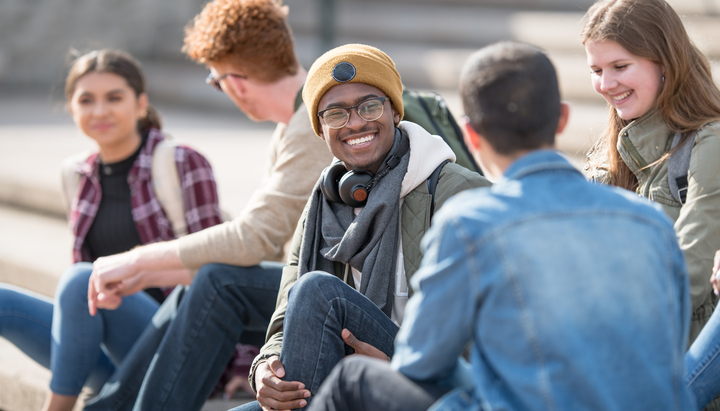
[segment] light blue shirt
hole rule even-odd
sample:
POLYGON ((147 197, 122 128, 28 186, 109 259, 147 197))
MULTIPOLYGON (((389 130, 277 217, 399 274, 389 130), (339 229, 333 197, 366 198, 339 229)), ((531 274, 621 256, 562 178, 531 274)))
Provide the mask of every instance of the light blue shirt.
POLYGON ((530 153, 514 162, 495 186, 466 191, 449 200, 438 213, 423 243, 424 257, 421 268, 411 280, 415 293, 408 304, 404 323, 397 337, 392 366, 413 380, 444 382, 459 387, 434 405, 438 410, 494 410, 693 410, 694 401, 684 383, 683 358, 688 337, 690 313, 687 271, 671 222, 658 207, 628 191, 590 183, 557 151, 545 150, 530 153), (471 376, 469 385, 458 382, 458 359, 467 343, 471 342, 471 376))

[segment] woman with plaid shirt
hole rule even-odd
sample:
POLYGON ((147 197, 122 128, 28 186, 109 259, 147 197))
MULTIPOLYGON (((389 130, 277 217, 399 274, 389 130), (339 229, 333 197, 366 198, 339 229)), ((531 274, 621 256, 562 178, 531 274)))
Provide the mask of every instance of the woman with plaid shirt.
MULTIPOLYGON (((72 66, 66 81, 66 96, 73 119, 80 130, 98 144, 98 150, 75 165, 79 184, 74 199, 70 199, 69 223, 74 235, 73 266, 60 278, 54 304, 51 300, 10 286, 0 285, 0 335, 11 341, 40 364, 51 369, 52 379, 44 410, 71 410, 83 386, 88 386, 96 393, 128 353, 171 289, 133 290, 132 280, 124 282, 123 297, 105 296, 118 299, 114 310, 98 310, 91 316, 87 300, 88 282, 92 269, 92 261, 99 257, 126 251, 136 246, 175 238, 173 227, 153 188, 154 181, 151 175, 155 150, 164 139, 159 118, 149 103, 139 63, 126 53, 112 50, 98 50, 79 57, 72 66)), ((216 186, 210 165, 202 155, 185 146, 177 145, 172 148, 181 188, 186 230, 191 233, 222 222, 216 186)))

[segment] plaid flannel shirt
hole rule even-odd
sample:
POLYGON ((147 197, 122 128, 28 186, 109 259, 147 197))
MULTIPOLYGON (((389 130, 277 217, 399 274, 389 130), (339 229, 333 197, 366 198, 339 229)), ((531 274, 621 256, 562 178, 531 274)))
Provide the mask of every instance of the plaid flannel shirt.
MULTIPOLYGON (((186 146, 177 146, 175 154, 175 158, 181 183, 184 209, 188 232, 193 233, 222 222, 217 191, 212 170, 208 161, 200 154, 186 146)), ((154 193, 151 176, 152 154, 156 145, 165 138, 159 130, 151 129, 146 142, 128 175, 128 182, 131 192, 132 214, 142 244, 175 239, 171 224, 154 193)), ((72 203, 69 221, 74 237, 73 262, 87 261, 92 262, 95 258, 84 245, 86 236, 96 216, 101 199, 100 173, 100 161, 98 153, 94 153, 83 163, 79 165, 77 171, 81 175, 76 198, 72 203)))

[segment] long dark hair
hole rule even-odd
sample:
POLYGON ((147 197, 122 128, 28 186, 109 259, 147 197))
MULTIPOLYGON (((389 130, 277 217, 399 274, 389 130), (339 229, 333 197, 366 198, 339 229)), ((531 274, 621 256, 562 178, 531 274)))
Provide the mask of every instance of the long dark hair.
MULTIPOLYGON (((75 59, 66 78, 65 90, 66 100, 71 100, 76 88, 78 80, 85 75, 92 72, 102 72, 115 74, 124 78, 137 97, 146 92, 144 76, 141 69, 140 63, 129 54, 120 50, 102 49, 89 52, 75 59)), ((138 130, 144 131, 150 128, 162 129, 162 122, 160 116, 152 106, 148 105, 145 116, 138 120, 138 130)))

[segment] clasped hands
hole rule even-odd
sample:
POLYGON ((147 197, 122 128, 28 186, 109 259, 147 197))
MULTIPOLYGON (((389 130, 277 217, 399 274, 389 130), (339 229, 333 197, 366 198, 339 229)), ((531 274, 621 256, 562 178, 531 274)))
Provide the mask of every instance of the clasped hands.
MULTIPOLYGON (((286 374, 278 356, 272 356, 258 366, 255 374, 256 398, 264 411, 277 410, 291 410, 307 406, 306 398, 310 397, 311 393, 301 382, 295 381, 290 382, 281 380, 286 374)), ((386 354, 369 344, 358 340, 348 329, 343 329, 341 335, 344 342, 355 350, 355 355, 363 355, 388 361, 386 354)))

